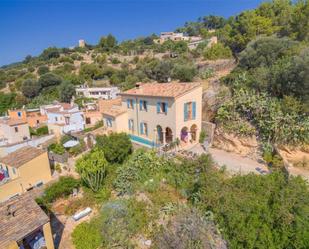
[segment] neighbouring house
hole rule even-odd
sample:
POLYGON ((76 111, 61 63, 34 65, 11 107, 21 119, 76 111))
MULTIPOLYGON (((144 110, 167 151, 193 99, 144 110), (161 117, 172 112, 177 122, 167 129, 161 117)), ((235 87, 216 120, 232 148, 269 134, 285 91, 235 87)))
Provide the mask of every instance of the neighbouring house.
POLYGON ((104 99, 115 99, 120 92, 121 91, 117 88, 119 87, 89 87, 85 85, 76 88, 76 95, 78 96, 82 96, 87 98, 104 99))
POLYGON ((169 40, 174 41, 184 41, 188 40, 187 36, 184 35, 184 33, 168 32, 161 32, 159 38, 154 40, 155 43, 162 44, 167 41, 169 40))
POLYGON ((128 125, 127 127, 128 119, 127 112, 126 108, 122 106, 122 100, 119 96, 119 98, 112 100, 101 100, 99 103, 99 107, 101 114, 102 112, 104 126, 108 129, 109 132, 127 132, 128 130, 128 125))
POLYGON ((204 42, 208 42, 207 47, 211 47, 212 45, 217 43, 217 36, 213 36, 208 39, 204 39, 203 37, 199 36, 188 36, 183 33, 169 32, 161 32, 160 36, 159 38, 154 40, 155 43, 162 44, 167 41, 169 40, 177 42, 178 41, 187 41, 188 43, 188 48, 192 50, 192 49, 196 49, 198 45, 204 42))
POLYGON ((51 227, 49 218, 34 200, 29 193, 27 193, 20 196, 13 198, 2 203, 0 203, 0 248, 3 249, 38 248, 54 249, 54 245, 51 227))
POLYGON ((177 42, 178 41, 183 41, 194 42, 203 40, 204 39, 200 36, 190 36, 183 34, 185 33, 171 32, 161 32, 160 36, 159 38, 154 40, 155 43, 162 44, 167 41, 169 40, 177 42))
POLYGON ((126 131, 129 134, 133 142, 146 146, 151 147, 163 145, 179 140, 182 146, 197 142, 201 128, 202 96, 202 86, 198 83, 148 83, 146 84, 137 84, 136 87, 120 94, 121 98, 121 103, 115 103, 109 108, 103 111, 103 121, 106 128, 114 132, 126 131))
POLYGON ((15 119, 8 117, 1 117, 0 120, 0 146, 8 145, 17 143, 25 141, 30 139, 29 125, 28 124, 26 120, 22 118, 20 119, 15 119))
POLYGON ((102 114, 99 110, 98 104, 96 103, 86 103, 83 111, 85 120, 85 127, 88 128, 93 127, 97 124, 102 121, 102 114))
POLYGON ((85 128, 85 124, 84 117, 83 113, 76 104, 72 103, 55 103, 51 105, 47 105, 40 107, 42 115, 47 115, 47 121, 48 129, 51 134, 55 134, 58 138, 59 137, 67 133, 81 131, 85 128))
POLYGON ((33 189, 33 188, 41 186, 46 183, 50 181, 52 178, 50 166, 47 152, 37 148, 29 146, 26 146, 11 153, 4 157, 0 158, 0 202, 9 199, 22 193, 33 189))
POLYGON ((18 109, 16 110, 9 110, 8 112, 8 116, 13 119, 23 120, 27 122, 30 127, 35 128, 39 127, 47 123, 47 116, 42 114, 40 111, 40 109, 18 109))

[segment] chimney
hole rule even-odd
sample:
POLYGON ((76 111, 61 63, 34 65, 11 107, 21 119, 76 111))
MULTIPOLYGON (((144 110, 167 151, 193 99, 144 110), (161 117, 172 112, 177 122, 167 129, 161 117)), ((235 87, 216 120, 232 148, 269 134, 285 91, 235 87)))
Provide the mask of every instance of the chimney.
POLYGON ((135 84, 136 89, 139 89, 141 84, 142 83, 138 82, 135 84))

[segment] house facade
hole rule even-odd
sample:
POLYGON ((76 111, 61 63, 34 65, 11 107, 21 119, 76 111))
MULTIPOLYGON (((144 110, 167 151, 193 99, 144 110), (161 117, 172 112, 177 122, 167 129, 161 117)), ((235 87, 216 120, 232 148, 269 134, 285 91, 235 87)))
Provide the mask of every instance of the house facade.
POLYGON ((8 113, 9 117, 16 120, 22 120, 27 122, 30 127, 35 128, 42 126, 42 125, 46 124, 47 120, 47 116, 42 114, 40 111, 40 109, 18 109, 16 110, 9 110, 8 113))
POLYGON ((49 161, 48 157, 47 152, 37 148, 29 146, 17 150, 0 159, 0 202, 6 200, 40 186, 48 182, 52 179, 49 161))
POLYGON ((82 86, 77 88, 76 89, 76 95, 78 96, 82 96, 87 98, 104 99, 115 99, 120 92, 121 91, 117 88, 119 87, 94 87, 82 86))
POLYGON ((23 119, 15 119, 8 117, 1 117, 0 120, 0 145, 6 145, 13 144, 25 141, 30 139, 30 135, 29 128, 27 121, 23 119))
POLYGON ((121 96, 121 105, 114 105, 110 110, 117 114, 117 116, 107 111, 103 112, 103 116, 104 126, 113 131, 119 132, 119 127, 130 135, 132 141, 150 147, 164 145, 179 140, 183 145, 197 142, 201 128, 202 96, 202 87, 197 83, 150 83, 146 84, 138 85, 136 87, 120 94, 121 96))
POLYGON ((54 134, 59 137, 60 136, 70 132, 74 132, 81 131, 85 128, 85 124, 83 112, 79 110, 79 108, 76 104, 62 103, 56 103, 56 104, 44 106, 41 107, 41 113, 47 116, 47 122, 48 128, 50 133, 54 134))

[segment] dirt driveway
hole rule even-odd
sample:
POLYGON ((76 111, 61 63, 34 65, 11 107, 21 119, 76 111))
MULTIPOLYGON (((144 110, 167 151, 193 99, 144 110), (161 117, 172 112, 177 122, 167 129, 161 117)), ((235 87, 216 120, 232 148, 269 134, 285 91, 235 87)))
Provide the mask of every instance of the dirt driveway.
POLYGON ((245 174, 251 173, 262 174, 256 169, 259 168, 268 172, 266 165, 258 162, 249 158, 243 157, 237 154, 228 152, 221 150, 213 148, 209 148, 209 152, 211 155, 213 159, 220 167, 225 166, 228 172, 232 173, 233 174, 238 174, 236 173, 245 174))

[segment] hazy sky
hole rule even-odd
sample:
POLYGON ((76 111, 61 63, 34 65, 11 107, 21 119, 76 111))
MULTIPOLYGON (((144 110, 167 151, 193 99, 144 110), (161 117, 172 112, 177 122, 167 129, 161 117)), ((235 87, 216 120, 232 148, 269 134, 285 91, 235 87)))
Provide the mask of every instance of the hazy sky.
POLYGON ((96 44, 101 36, 111 33, 115 35, 119 41, 160 32, 174 30, 178 27, 183 25, 185 21, 195 21, 198 17, 211 14, 220 15, 227 17, 241 12, 242 10, 254 8, 262 2, 261 0, 100 0, 27 0, 0 0, 0 65, 2 65, 22 60, 27 55, 37 55, 45 48, 50 46, 67 47, 76 45, 79 39, 83 39, 90 44, 96 44))

